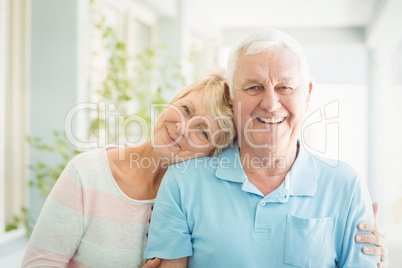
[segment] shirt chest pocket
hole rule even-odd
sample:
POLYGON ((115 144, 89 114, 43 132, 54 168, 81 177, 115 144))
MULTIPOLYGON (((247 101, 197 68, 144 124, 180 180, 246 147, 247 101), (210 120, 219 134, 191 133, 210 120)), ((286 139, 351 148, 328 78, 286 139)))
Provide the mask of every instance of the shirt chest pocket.
MULTIPOLYGON (((302 268, 314 268, 331 267, 331 249, 332 241, 333 217, 306 219, 288 215, 286 224, 285 247, 284 262, 291 265, 302 268)), ((332 266, 334 264, 332 258, 332 266)))

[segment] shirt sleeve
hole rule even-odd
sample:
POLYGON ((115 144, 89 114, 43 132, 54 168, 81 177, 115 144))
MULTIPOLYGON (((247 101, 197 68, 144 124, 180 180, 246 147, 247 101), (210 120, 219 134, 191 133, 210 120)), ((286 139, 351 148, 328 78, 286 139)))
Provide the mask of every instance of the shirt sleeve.
POLYGON ((353 196, 347 218, 340 257, 338 263, 339 267, 351 267, 349 268, 357 267, 371 267, 375 268, 380 260, 379 256, 366 255, 362 251, 362 246, 374 246, 355 242, 355 234, 371 234, 368 232, 362 231, 358 229, 358 224, 361 222, 374 222, 373 212, 372 211, 371 200, 366 186, 358 179, 353 196))
POLYGON ((22 267, 65 267, 73 257, 83 234, 83 201, 82 186, 78 170, 70 162, 63 171, 53 188, 43 207, 30 239, 24 258, 22 262, 22 267))
POLYGON ((182 190, 177 183, 176 179, 171 169, 168 169, 163 179, 158 192, 153 211, 150 226, 147 246, 144 257, 147 259, 157 257, 163 259, 176 259, 193 255, 191 237, 187 221, 187 216, 183 211, 181 201, 181 196, 182 190))

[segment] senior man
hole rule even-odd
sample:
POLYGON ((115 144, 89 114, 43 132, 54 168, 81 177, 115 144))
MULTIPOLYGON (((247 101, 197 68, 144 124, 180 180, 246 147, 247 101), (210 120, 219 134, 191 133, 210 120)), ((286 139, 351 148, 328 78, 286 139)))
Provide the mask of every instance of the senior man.
POLYGON ((163 179, 156 201, 151 223, 145 258, 157 257, 163 259, 160 267, 272 267, 376 267, 380 260, 378 256, 362 254, 362 244, 355 243, 354 236, 365 233, 356 229, 359 222, 374 222, 369 194, 364 184, 352 168, 341 162, 335 167, 308 153, 297 140, 305 114, 308 108, 313 87, 310 78, 306 60, 299 43, 284 33, 276 30, 261 30, 251 34, 233 48, 228 60, 228 80, 238 137, 234 145, 216 157, 189 160, 186 165, 178 164, 170 168, 163 179))

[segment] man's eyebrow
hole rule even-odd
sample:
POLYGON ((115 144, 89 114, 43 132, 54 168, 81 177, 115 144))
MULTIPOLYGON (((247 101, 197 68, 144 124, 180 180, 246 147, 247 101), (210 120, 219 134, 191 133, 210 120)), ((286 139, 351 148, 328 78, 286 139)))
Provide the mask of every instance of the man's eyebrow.
POLYGON ((240 85, 244 86, 250 84, 261 84, 261 81, 257 79, 253 78, 248 78, 250 79, 247 79, 240 85))
MULTIPOLYGON (((252 78, 248 78, 250 79, 246 79, 241 85, 242 87, 246 86, 250 84, 263 84, 263 82, 258 79, 252 78)), ((281 77, 278 82, 281 83, 288 83, 294 81, 294 78, 290 77, 281 77)))

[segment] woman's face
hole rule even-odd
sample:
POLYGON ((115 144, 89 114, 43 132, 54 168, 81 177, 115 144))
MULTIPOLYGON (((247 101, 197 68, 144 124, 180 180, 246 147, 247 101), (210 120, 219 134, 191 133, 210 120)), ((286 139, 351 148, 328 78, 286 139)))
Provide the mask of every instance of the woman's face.
POLYGON ((194 91, 184 97, 174 102, 164 110, 158 119, 155 126, 152 141, 153 147, 158 155, 170 159, 172 163, 180 162, 188 159, 201 157, 210 155, 214 149, 214 142, 219 134, 219 126, 217 121, 210 115, 206 112, 203 106, 204 92, 194 91))

